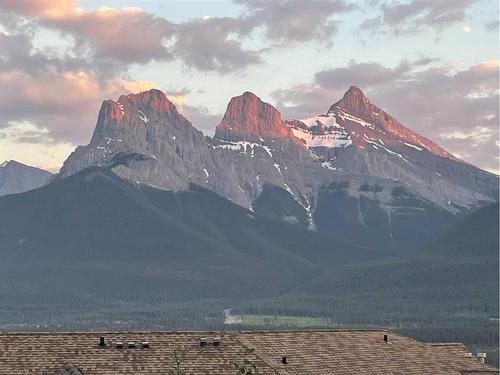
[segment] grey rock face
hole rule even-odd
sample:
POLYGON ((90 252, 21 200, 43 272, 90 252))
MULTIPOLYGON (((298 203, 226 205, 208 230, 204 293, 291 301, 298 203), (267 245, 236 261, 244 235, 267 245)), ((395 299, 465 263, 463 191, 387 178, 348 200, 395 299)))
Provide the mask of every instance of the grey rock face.
POLYGON ((227 112, 217 130, 215 138, 206 137, 178 112, 161 91, 153 90, 135 95, 121 96, 118 101, 105 101, 101 107, 95 131, 89 144, 77 148, 64 163, 59 176, 67 176, 93 165, 109 168, 121 177, 165 190, 184 191, 192 183, 205 187, 234 202, 248 208, 261 194, 265 186, 273 186, 291 196, 292 200, 279 198, 280 207, 265 208, 277 193, 267 194, 258 203, 258 209, 283 221, 295 221, 310 228, 328 231, 328 225, 336 225, 321 206, 335 198, 351 202, 344 207, 351 213, 343 212, 337 205, 330 211, 333 216, 350 215, 358 221, 352 224, 371 231, 381 222, 369 218, 374 215, 385 223, 374 238, 403 238, 411 225, 420 225, 432 213, 439 221, 426 220, 443 226, 455 216, 472 210, 496 199, 498 192, 498 177, 458 160, 435 144, 413 132, 370 103, 359 89, 351 88, 342 100, 332 106, 328 113, 307 119, 283 121, 278 111, 249 92, 232 99, 227 112), (341 183, 343 187, 340 193, 330 194, 331 187, 341 183), (404 197, 393 195, 394 189, 404 191, 404 197), (370 186, 381 187, 372 192, 370 186), (298 212, 297 203, 304 211, 298 212))
POLYGON ((264 184, 268 184, 286 187, 291 191, 304 191, 305 186, 301 171, 306 167, 314 165, 315 161, 303 147, 299 147, 288 139, 274 139, 232 142, 204 137, 202 133, 193 127, 190 122, 177 112, 174 105, 159 90, 152 90, 143 94, 123 96, 116 102, 109 100, 104 102, 100 111, 96 128, 89 144, 77 148, 65 162, 60 172, 61 177, 73 174, 89 166, 96 165, 109 168, 119 176, 166 190, 186 190, 191 182, 206 187, 231 200, 246 207, 250 207, 251 203, 261 192, 264 184))
POLYGON ((443 209, 455 213, 459 211, 458 207, 473 209, 480 206, 483 202, 495 200, 498 194, 498 177, 459 160, 428 139, 417 134, 404 126, 391 116, 371 103, 357 87, 351 87, 341 100, 331 106, 327 113, 302 120, 290 120, 286 123, 292 130, 293 134, 302 140, 321 161, 323 165, 336 173, 358 174, 382 178, 402 184, 410 191, 443 209))
POLYGON ((25 165, 21 163, 12 160, 10 161, 6 161, 0 165, 0 196, 10 194, 20 193, 37 188, 46 184, 54 177, 51 173, 41 169, 25 165))

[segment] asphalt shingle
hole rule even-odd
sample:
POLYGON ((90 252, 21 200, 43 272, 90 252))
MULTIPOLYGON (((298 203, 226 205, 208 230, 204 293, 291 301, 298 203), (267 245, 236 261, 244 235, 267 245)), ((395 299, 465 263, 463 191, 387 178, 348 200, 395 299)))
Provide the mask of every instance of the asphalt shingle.
POLYGON ((426 344, 388 331, 360 330, 314 331, 205 332, 116 332, 96 333, 92 332, 56 333, 0 333, 0 374, 18 375, 31 374, 49 375, 64 374, 104 375, 129 374, 168 374, 175 366, 174 353, 183 358, 180 367, 188 374, 236 374, 235 364, 242 364, 246 358, 257 365, 260 375, 355 374, 489 374, 499 373, 494 368, 479 362, 476 358, 464 356, 467 350, 463 344, 426 344), (220 337, 220 346, 213 346, 210 338, 220 337), (200 346, 200 338, 209 338, 207 346, 200 346), (99 346, 100 337, 104 337, 106 347, 99 346), (116 348, 116 342, 122 342, 125 348, 116 348), (141 341, 148 341, 149 347, 142 347, 141 341), (130 341, 134 342, 135 348, 127 347, 130 341), (388 342, 384 341, 384 334, 388 335, 388 342), (287 364, 281 363, 285 356, 287 364))

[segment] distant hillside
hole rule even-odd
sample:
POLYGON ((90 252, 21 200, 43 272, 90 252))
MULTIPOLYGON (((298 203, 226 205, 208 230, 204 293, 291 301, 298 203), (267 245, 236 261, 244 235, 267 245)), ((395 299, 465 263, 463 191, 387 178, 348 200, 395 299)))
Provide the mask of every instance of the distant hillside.
POLYGON ((414 337, 429 341, 457 341, 480 347, 495 348, 498 342, 499 276, 499 233, 498 202, 476 211, 460 221, 441 237, 424 247, 420 253, 411 259, 399 259, 394 257, 376 261, 332 267, 297 288, 279 296, 247 302, 238 307, 235 312, 246 314, 254 314, 320 317, 330 319, 333 324, 352 326, 378 326, 391 327, 414 337))
POLYGON ((234 304, 243 299, 264 297, 282 293, 315 274, 327 264, 340 264, 364 259, 364 251, 301 228, 263 218, 203 188, 193 185, 184 192, 168 192, 125 181, 106 169, 92 167, 28 193, 0 197, 0 293, 3 302, 0 308, 0 321, 52 321, 55 311, 64 308, 64 318, 58 315, 60 323, 73 321, 75 314, 91 319, 97 315, 102 319, 108 309, 114 309, 112 320, 137 313, 136 322, 146 319, 150 323, 168 316, 170 327, 184 323, 191 328, 206 323, 205 319, 210 313, 207 300, 219 301, 216 311, 221 316, 226 303, 234 304), (192 320, 197 314, 201 315, 199 323, 192 320))
POLYGON ((44 170, 26 165, 13 160, 7 161, 0 164, 0 196, 10 194, 20 193, 37 188, 46 184, 54 177, 51 173, 44 170))
POLYGON ((451 227, 445 234, 438 239, 432 242, 424 248, 424 254, 431 256, 443 256, 454 257, 458 256, 481 257, 493 257, 498 258, 499 252, 499 203, 497 202, 482 208, 471 214, 451 227))

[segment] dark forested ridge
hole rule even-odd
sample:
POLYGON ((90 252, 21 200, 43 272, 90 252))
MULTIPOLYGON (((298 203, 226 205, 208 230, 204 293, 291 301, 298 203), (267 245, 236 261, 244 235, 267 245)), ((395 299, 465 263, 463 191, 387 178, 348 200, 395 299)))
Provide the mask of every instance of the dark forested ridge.
POLYGON ((493 363, 498 364, 499 259, 499 204, 495 203, 476 211, 454 225, 443 235, 424 247, 419 254, 411 259, 400 259, 394 258, 332 267, 294 290, 277 297, 247 302, 238 307, 240 313, 275 315, 315 316, 326 318, 340 326, 380 326, 389 327, 416 338, 427 341, 456 341, 489 351, 493 363))
POLYGON ((426 341, 462 341, 474 347, 495 352, 498 334, 498 203, 480 209, 457 223, 410 258, 396 258, 393 252, 373 252, 340 240, 334 235, 307 230, 307 219, 291 201, 284 201, 282 192, 270 189, 252 212, 196 185, 183 192, 169 192, 125 181, 105 169, 93 167, 33 191, 0 198, 0 296, 0 326, 2 330, 138 328, 176 329, 224 328, 224 309, 231 308, 233 314, 278 316, 315 317, 328 321, 328 326, 387 327, 426 341), (300 220, 297 224, 273 220, 274 216, 283 214, 282 206, 300 220), (265 198, 276 205, 261 205, 265 198))
POLYGON ((499 202, 484 207, 469 215, 463 220, 454 225, 442 236, 424 247, 424 254, 431 256, 438 256, 455 258, 464 257, 489 258, 497 259, 499 254, 499 238, 498 234, 499 222, 499 202))
POLYGON ((223 308, 244 299, 273 296, 294 288, 311 277, 327 264, 339 264, 367 259, 367 255, 361 250, 332 238, 327 238, 302 228, 263 218, 209 191, 194 185, 186 192, 168 192, 124 181, 106 169, 92 167, 77 174, 24 194, 7 196, 0 199, 0 270, 2 303, 0 307, 0 322, 7 324, 72 324, 74 320, 91 325, 97 321, 105 327, 108 321, 132 320, 144 325, 153 324, 158 320, 170 327, 195 327, 206 325, 209 314, 221 321, 223 308))

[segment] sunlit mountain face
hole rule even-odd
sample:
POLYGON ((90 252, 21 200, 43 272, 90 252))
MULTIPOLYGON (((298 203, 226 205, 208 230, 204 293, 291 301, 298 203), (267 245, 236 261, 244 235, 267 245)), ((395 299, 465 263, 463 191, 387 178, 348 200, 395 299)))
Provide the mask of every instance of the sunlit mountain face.
POLYGON ((499 117, 498 4, 485 0, 456 2, 308 0, 221 0, 206 2, 151 2, 78 0, 3 0, 0 9, 0 331, 37 330, 223 330, 318 328, 388 328, 428 342, 465 342, 471 352, 487 352, 494 362, 498 351, 498 271, 499 117))

